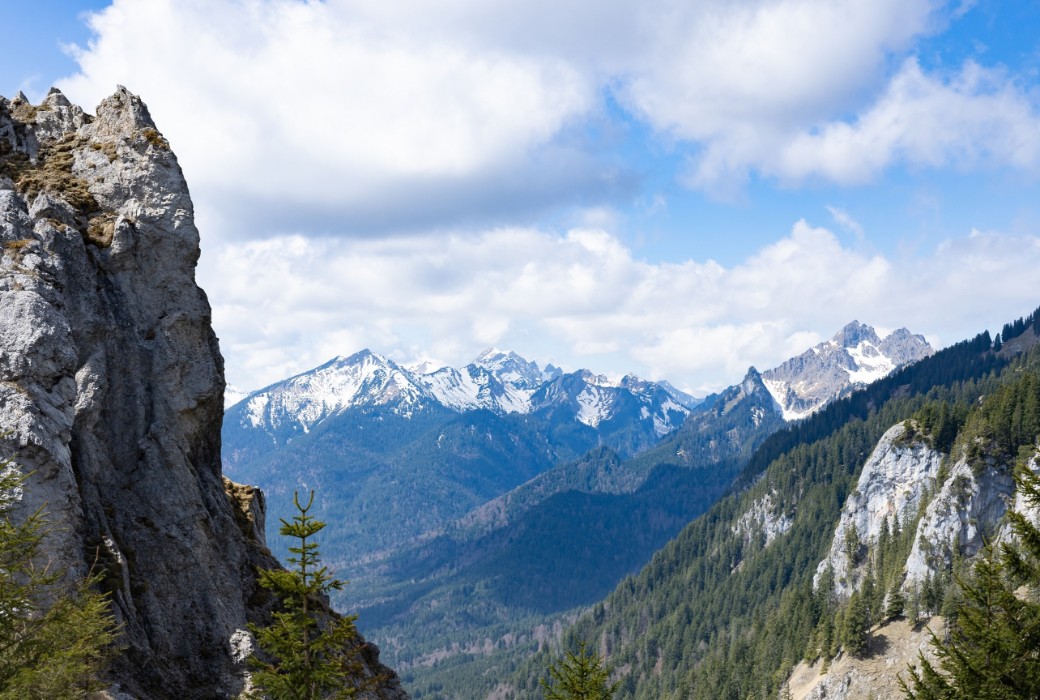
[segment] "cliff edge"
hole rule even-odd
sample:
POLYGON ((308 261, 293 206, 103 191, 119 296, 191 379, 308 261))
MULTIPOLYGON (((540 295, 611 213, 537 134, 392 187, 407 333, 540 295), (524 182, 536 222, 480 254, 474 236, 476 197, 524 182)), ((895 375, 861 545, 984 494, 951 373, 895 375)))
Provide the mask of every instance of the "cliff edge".
MULTIPOLYGON (((29 477, 21 502, 26 510, 45 506, 55 529, 45 543, 49 562, 75 578, 100 569, 110 590, 126 646, 111 670, 122 693, 141 698, 234 698, 243 689, 245 657, 252 651, 246 622, 262 622, 271 601, 256 584, 256 566, 276 566, 263 540, 263 494, 227 482, 221 475, 220 442, 224 387, 223 366, 206 296, 193 279, 200 246, 188 189, 174 154, 139 98, 121 87, 90 116, 55 90, 34 107, 20 94, 10 101, 0 97, 0 420, 4 457, 14 456, 29 477)), ((405 698, 393 673, 379 664, 374 647, 367 648, 368 671, 388 677, 374 695, 384 698, 405 698)))

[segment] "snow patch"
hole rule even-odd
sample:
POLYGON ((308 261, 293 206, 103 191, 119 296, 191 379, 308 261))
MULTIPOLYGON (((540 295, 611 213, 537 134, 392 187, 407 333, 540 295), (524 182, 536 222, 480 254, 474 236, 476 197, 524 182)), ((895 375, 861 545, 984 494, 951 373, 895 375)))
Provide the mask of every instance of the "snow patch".
POLYGON ((608 417, 611 403, 605 392, 598 391, 596 385, 587 385, 577 397, 579 408, 577 418, 579 422, 594 428, 601 422, 608 417))
POLYGON ((266 410, 271 397, 267 394, 259 394, 250 400, 246 407, 247 413, 246 418, 251 427, 260 427, 263 423, 266 410))
POLYGON ((800 412, 789 407, 790 402, 788 398, 790 387, 788 383, 782 380, 767 379, 763 376, 762 381, 767 390, 772 396, 777 407, 785 421, 796 421, 807 417, 813 413, 816 409, 811 408, 800 412))
POLYGON ((869 384, 888 375, 896 368, 895 363, 883 354, 871 343, 867 341, 863 341, 856 346, 847 350, 857 369, 848 371, 850 381, 854 383, 869 384))
POLYGON ((676 429, 685 419, 690 412, 690 410, 668 397, 661 405, 659 409, 654 415, 653 420, 655 433, 658 437, 662 437, 676 429), (676 424, 672 416, 675 412, 681 416, 676 424))
POLYGON ((251 392, 241 390, 231 384, 227 384, 225 388, 224 399, 224 407, 226 409, 240 402, 251 394, 251 392))

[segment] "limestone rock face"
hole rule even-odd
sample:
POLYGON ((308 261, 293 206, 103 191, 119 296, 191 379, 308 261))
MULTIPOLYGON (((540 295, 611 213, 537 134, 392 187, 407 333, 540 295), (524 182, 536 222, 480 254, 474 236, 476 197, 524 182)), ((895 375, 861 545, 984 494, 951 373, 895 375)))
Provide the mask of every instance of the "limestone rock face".
MULTIPOLYGON (((54 91, 39 105, 0 98, 0 428, 5 456, 13 456, 30 477, 22 499, 24 508, 45 507, 56 527, 46 544, 48 558, 74 578, 92 569, 104 572, 127 645, 112 671, 123 693, 142 698, 206 698, 235 696, 241 689, 249 639, 245 625, 265 615, 266 596, 255 583, 255 567, 275 565, 263 541, 262 496, 224 483, 219 463, 224 384, 222 360, 211 324, 208 300, 193 278, 200 244, 188 190, 176 159, 140 99, 121 87, 90 116, 54 91)), ((391 673, 380 697, 404 697, 391 673)), ((370 653, 373 671, 386 672, 370 653)))
POLYGON ((942 461, 942 455, 919 440, 906 441, 902 439, 906 431, 904 424, 897 424, 885 433, 862 469, 855 491, 848 497, 839 520, 828 556, 819 564, 816 579, 829 567, 834 573, 836 593, 843 596, 858 588, 862 572, 856 571, 848 557, 846 544, 847 534, 854 529, 860 545, 871 545, 876 543, 886 519, 891 527, 894 517, 901 523, 910 521, 917 512, 922 498, 933 485, 942 461))
POLYGON ((976 471, 963 457, 953 464, 948 476, 929 504, 919 523, 912 550, 907 561, 904 588, 908 589, 949 566, 952 560, 954 547, 959 544, 960 554, 970 557, 975 555, 998 530, 1015 492, 1015 486, 1008 465, 988 464, 976 471))

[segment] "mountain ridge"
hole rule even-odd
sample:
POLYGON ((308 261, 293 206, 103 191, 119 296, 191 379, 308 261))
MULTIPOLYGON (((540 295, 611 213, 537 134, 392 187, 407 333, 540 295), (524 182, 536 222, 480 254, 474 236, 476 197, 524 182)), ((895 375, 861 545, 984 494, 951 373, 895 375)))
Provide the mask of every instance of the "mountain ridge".
POLYGON ((896 369, 931 355, 934 351, 922 335, 912 334, 907 328, 899 328, 880 339, 873 327, 854 320, 838 331, 830 340, 822 342, 773 368, 762 372, 763 380, 776 400, 786 421, 799 420, 810 416, 828 403, 889 374, 896 369))
POLYGON ((615 416, 634 398, 641 420, 652 419, 654 432, 659 436, 677 428, 697 400, 669 385, 643 380, 630 374, 615 382, 584 368, 568 374, 550 365, 544 370, 514 352, 489 348, 463 368, 443 367, 421 374, 366 348, 348 356, 338 356, 314 368, 256 390, 228 407, 228 413, 248 422, 249 427, 263 429, 279 438, 284 426, 295 421, 295 429, 307 433, 324 420, 349 408, 385 406, 406 417, 435 403, 457 413, 486 409, 500 415, 552 412, 568 405, 576 421, 593 428, 615 416))

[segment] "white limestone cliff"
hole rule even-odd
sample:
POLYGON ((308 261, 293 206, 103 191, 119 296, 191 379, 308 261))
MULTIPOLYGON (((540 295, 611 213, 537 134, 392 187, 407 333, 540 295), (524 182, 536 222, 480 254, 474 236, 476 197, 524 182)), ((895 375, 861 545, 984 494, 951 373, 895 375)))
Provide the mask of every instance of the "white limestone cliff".
POLYGON ((1015 489, 1009 466, 990 462, 974 469, 963 456, 952 465, 947 477, 928 505, 918 525, 912 549, 907 561, 904 588, 909 589, 924 582, 929 576, 948 569, 954 556, 954 548, 959 547, 959 555, 973 557, 999 529, 1015 489))
POLYGON ((911 521, 917 512, 922 498, 933 486, 942 461, 942 454, 919 439, 905 440, 906 428, 901 422, 886 431, 863 467, 855 489, 848 497, 842 511, 829 553, 818 566, 816 582, 828 567, 834 572, 835 593, 843 597, 858 588, 863 572, 856 569, 849 560, 846 543, 847 534, 854 529, 859 542, 863 547, 876 543, 885 521, 891 526, 895 517, 902 523, 911 521))
MULTIPOLYGON (((270 601, 256 583, 255 567, 275 565, 262 538, 262 494, 248 494, 221 478, 220 437, 224 388, 223 367, 206 297, 193 278, 200 245, 188 189, 176 159, 139 98, 121 87, 90 116, 53 90, 40 105, 0 98, 0 431, 4 456, 13 457, 28 476, 22 507, 45 507, 56 527, 45 544, 51 564, 78 578, 94 566, 102 567, 112 585, 113 602, 126 647, 112 668, 112 678, 128 696, 144 698, 207 698, 236 696, 241 689, 249 645, 246 622, 262 620, 270 601)), ((392 677, 381 696, 405 697, 392 677)), ((373 648, 368 651, 371 669, 380 671, 373 648)))

